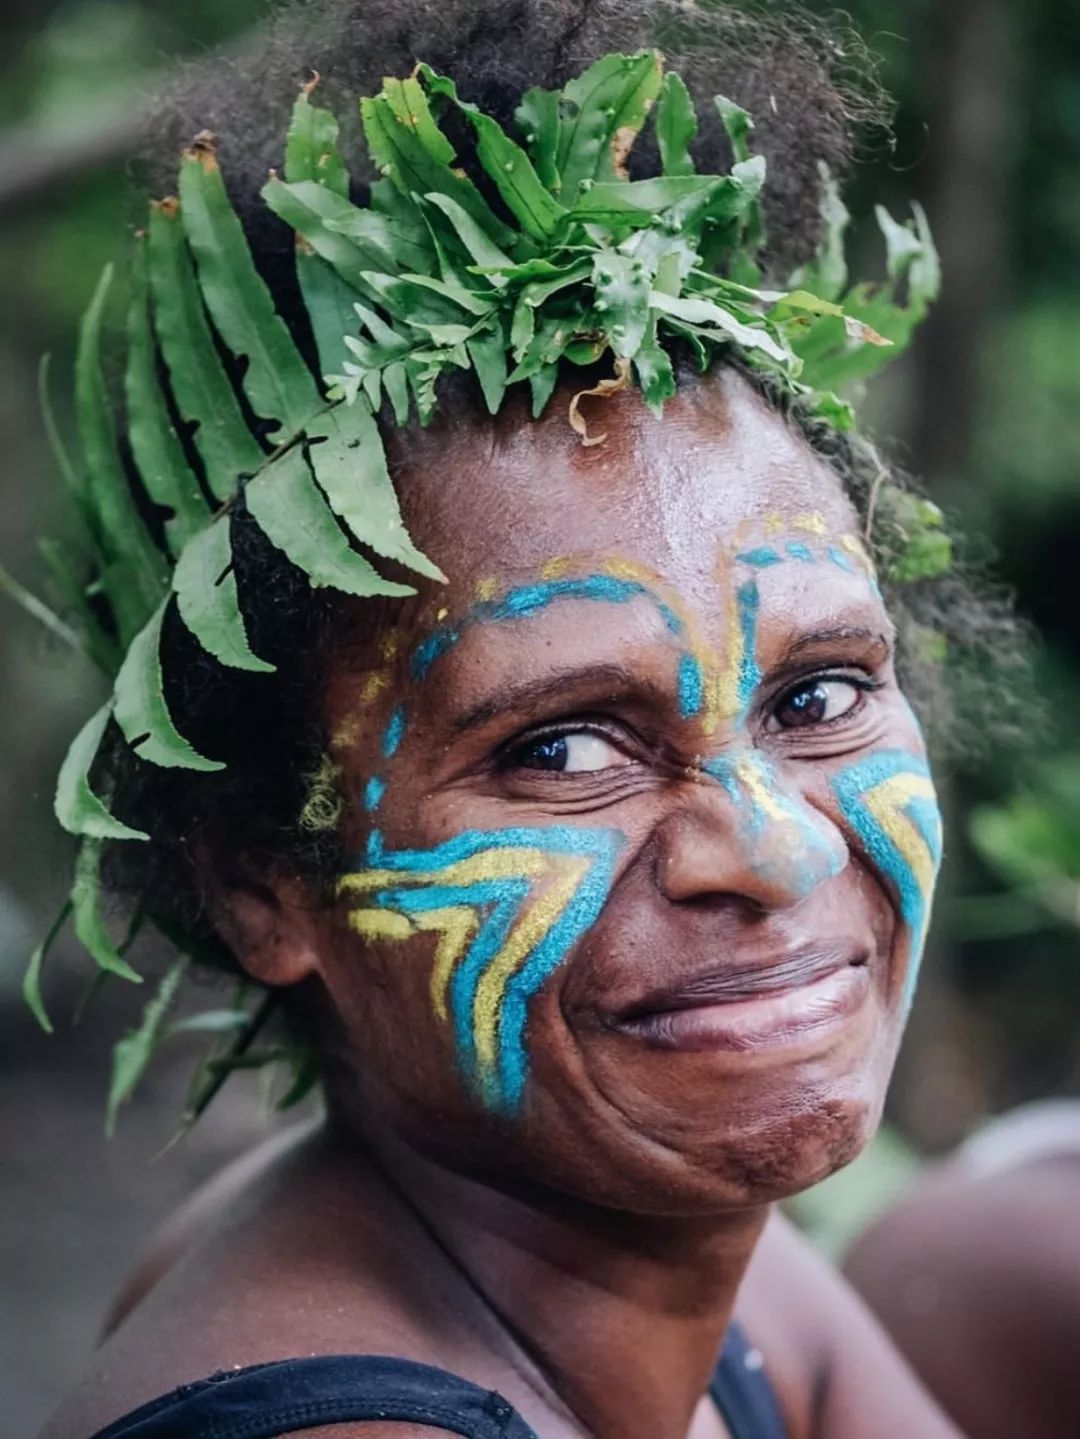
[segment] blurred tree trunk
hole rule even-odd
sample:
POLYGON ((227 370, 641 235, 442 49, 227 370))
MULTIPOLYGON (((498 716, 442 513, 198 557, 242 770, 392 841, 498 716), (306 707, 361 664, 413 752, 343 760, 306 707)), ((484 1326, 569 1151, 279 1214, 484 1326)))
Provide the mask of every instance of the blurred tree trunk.
MULTIPOLYGON (((923 106, 929 126, 925 202, 943 263, 943 294, 919 340, 911 440, 913 470, 927 479, 932 494, 948 503, 971 465, 974 436, 982 406, 981 373, 988 321, 1000 313, 1007 265, 1008 190, 1016 153, 1009 128, 1016 115, 1017 0, 933 0, 919 48, 925 57, 923 106)), ((945 935, 925 967, 891 1102, 892 1113, 918 1143, 934 1151, 952 1147, 984 1113, 994 1057, 986 1052, 986 1036, 969 1011, 957 982, 955 955, 945 935)), ((962 818, 946 793, 942 804, 958 827, 962 818)))
POLYGON ((913 449, 916 469, 932 482, 947 483, 964 470, 979 409, 979 366, 986 321, 1000 310, 1006 264, 1009 182, 1017 151, 1009 128, 1015 124, 1018 39, 1018 0, 935 0, 927 15, 927 33, 919 48, 926 57, 924 110, 929 126, 925 192, 927 208, 941 254, 944 276, 943 295, 922 335, 913 449))

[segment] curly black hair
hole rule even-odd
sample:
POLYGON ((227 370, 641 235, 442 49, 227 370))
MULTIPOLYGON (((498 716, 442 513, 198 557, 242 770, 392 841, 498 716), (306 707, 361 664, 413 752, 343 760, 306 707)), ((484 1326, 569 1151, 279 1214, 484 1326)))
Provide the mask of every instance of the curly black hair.
MULTIPOLYGON (((732 159, 710 97, 726 93, 755 116, 755 148, 766 157, 767 266, 781 276, 813 252, 820 236, 820 163, 841 174, 852 159, 860 126, 885 114, 871 63, 857 38, 794 12, 674 0, 325 0, 278 10, 246 53, 188 69, 159 101, 138 162, 144 186, 159 195, 173 187, 176 152, 200 129, 217 135, 224 174, 260 269, 301 345, 312 348, 295 288, 292 233, 258 199, 268 169, 280 164, 289 111, 298 85, 319 72, 321 101, 345 116, 356 109, 355 96, 377 91, 382 75, 409 73, 418 58, 454 75, 462 95, 507 124, 522 91, 534 85, 557 89, 601 53, 658 45, 689 86, 704 122, 695 147, 700 169, 720 173, 732 159)), ((218 666, 173 616, 164 629, 166 697, 178 727, 196 746, 228 766, 216 775, 156 769, 118 744, 108 758, 116 811, 154 836, 148 845, 111 845, 107 873, 114 891, 134 897, 167 931, 193 938, 227 968, 236 963, 213 934, 194 858, 197 842, 209 836, 220 865, 233 864, 238 884, 282 868, 320 886, 341 867, 335 830, 339 806, 318 708, 326 677, 341 651, 340 604, 324 591, 314 591, 237 506, 232 548, 253 649, 279 667, 273 676, 256 676, 218 666)), ((996 676, 1024 665, 1025 638, 1005 597, 973 582, 961 564, 941 579, 885 589, 899 632, 904 683, 938 743, 986 731, 981 704, 991 687, 1002 719, 996 676)), ((867 524, 888 478, 875 448, 808 417, 782 385, 745 368, 743 374, 831 466, 867 524)), ((490 424, 480 396, 466 389, 455 406, 456 423, 490 424)), ((370 179, 354 132, 344 134, 358 203, 370 179)), ((871 535, 887 574, 890 536, 887 523, 871 535)), ((684 362, 682 383, 695 383, 694 369, 684 362)), ((390 606, 372 605, 373 627, 390 606)))

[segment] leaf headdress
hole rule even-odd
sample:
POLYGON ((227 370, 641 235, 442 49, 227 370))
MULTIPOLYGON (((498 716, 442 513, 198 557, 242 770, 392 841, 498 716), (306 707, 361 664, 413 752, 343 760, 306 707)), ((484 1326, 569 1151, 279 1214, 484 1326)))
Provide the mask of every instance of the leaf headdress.
MULTIPOLYGON (((424 64, 360 102, 364 137, 379 174, 365 206, 354 203, 334 116, 312 102, 313 84, 299 94, 286 140, 284 174, 270 176, 261 199, 296 235, 296 276, 320 362, 314 374, 257 270, 223 182, 212 135, 201 134, 181 159, 177 196, 154 204, 136 247, 127 334, 122 445, 102 369, 101 332, 111 273, 104 274, 81 325, 74 381, 82 461, 74 466, 57 446, 83 538, 77 560, 54 545, 43 550, 70 617, 61 620, 14 585, 42 618, 79 643, 113 683, 110 697, 76 736, 57 780, 56 817, 80 842, 71 897, 28 971, 24 993, 46 1027, 39 976, 46 949, 68 916, 101 972, 138 980, 101 914, 101 858, 107 842, 145 843, 151 836, 128 825, 94 781, 102 742, 120 737, 142 761, 168 769, 221 770, 176 728, 165 698, 160 640, 170 610, 220 666, 264 674, 274 667, 252 650, 232 561, 237 504, 312 585, 363 598, 412 594, 413 588, 382 573, 383 560, 432 582, 444 577, 406 533, 386 463, 381 426, 431 420, 447 372, 471 372, 492 415, 512 387, 528 383, 535 416, 546 408, 562 370, 611 360, 612 376, 583 394, 636 386, 656 414, 677 391, 672 345, 689 346, 703 370, 725 352, 778 377, 810 411, 841 430, 854 424, 847 392, 905 346, 938 289, 938 261, 921 211, 905 226, 877 210, 887 249, 887 279, 849 288, 843 247, 848 216, 831 176, 823 173, 824 239, 818 255, 782 289, 762 287, 764 158, 752 152, 752 117, 722 96, 714 100, 734 157, 728 174, 697 174, 691 150, 698 122, 688 88, 657 51, 603 57, 557 92, 533 88, 520 97, 513 134, 459 95, 453 81, 424 64), (645 124, 652 123, 660 172, 631 180, 627 161, 645 124), (464 165, 447 133, 446 119, 470 141, 464 165)), ((179 960, 115 1056, 111 1111, 129 1094, 161 1034, 186 961, 179 960)), ((242 1063, 265 1005, 252 1018, 236 1008, 207 1015, 203 1029, 239 1032, 231 1052, 242 1063)), ((590 436, 575 402, 568 417, 588 444, 590 436)))

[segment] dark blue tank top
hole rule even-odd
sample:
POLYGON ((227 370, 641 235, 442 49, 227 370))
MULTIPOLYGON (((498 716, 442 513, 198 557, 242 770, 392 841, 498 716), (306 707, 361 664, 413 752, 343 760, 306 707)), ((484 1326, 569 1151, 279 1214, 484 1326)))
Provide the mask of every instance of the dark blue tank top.
MULTIPOLYGON (((141 1407, 100 1431, 93 1439, 278 1439, 300 1430, 345 1423, 382 1420, 425 1425, 470 1439, 539 1439, 501 1395, 436 1368, 406 1360, 374 1356, 329 1356, 285 1360, 218 1374, 180 1388, 141 1407)), ((758 1351, 750 1347, 741 1331, 732 1325, 710 1391, 733 1439, 785 1439, 787 1433, 758 1351)))

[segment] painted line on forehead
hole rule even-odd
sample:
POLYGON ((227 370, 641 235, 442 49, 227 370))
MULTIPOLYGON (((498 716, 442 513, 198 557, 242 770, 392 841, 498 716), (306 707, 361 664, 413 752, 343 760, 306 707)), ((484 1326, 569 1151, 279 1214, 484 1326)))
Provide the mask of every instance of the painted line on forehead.
POLYGON ((891 884, 898 899, 902 919, 909 932, 908 970, 903 1001, 906 1010, 912 1002, 930 916, 934 886, 943 850, 941 818, 930 773, 924 759, 905 751, 880 751, 834 775, 832 785, 843 815, 858 838, 867 858, 891 884))
POLYGON ((740 552, 736 556, 736 561, 741 564, 748 565, 755 568, 765 568, 782 563, 782 557, 778 551, 768 546, 764 546, 740 552))
POLYGON ((363 803, 366 811, 371 814, 378 809, 386 790, 386 783, 377 776, 373 776, 368 782, 365 790, 363 803))
POLYGON ((389 760, 396 754, 404 737, 406 729, 406 713, 403 705, 397 705, 392 712, 381 742, 381 750, 384 757, 389 760))
POLYGON ((790 558, 800 562, 814 564, 816 559, 811 549, 804 542, 793 541, 786 544, 786 552, 790 558))

